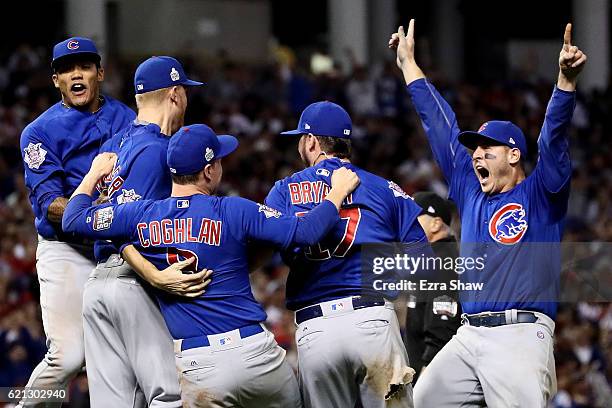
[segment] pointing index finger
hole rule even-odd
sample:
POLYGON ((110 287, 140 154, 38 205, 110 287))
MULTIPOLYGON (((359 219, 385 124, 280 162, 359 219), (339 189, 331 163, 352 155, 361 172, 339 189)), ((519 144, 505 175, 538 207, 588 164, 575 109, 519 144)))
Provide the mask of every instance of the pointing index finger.
POLYGON ((571 38, 572 24, 570 23, 569 22, 566 26, 564 36, 564 48, 568 48, 571 44, 571 38))
POLYGON ((413 38, 414 36, 414 30, 415 20, 413 19, 411 19, 409 23, 407 34, 408 39, 409 38, 413 38))

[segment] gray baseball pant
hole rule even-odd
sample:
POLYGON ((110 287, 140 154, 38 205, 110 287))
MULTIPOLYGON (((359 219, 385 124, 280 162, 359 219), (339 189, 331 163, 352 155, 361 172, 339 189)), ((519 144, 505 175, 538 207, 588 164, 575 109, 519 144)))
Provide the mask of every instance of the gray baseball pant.
POLYGON ((299 389, 294 372, 285 359, 285 352, 276 342, 272 333, 265 331, 242 339, 238 330, 207 337, 211 346, 193 348, 181 351, 181 340, 175 340, 176 363, 179 373, 184 407, 195 408, 228 407, 253 408, 298 408, 302 407, 299 389))
POLYGON ((534 312, 539 319, 534 323, 522 323, 491 327, 474 327, 466 323, 458 329, 457 333, 434 358, 417 381, 414 392, 415 408, 471 407, 475 406, 504 407, 547 407, 547 402, 556 392, 556 377, 553 350, 554 322, 546 315, 534 312))
POLYGON ((132 408, 142 403, 139 393, 143 392, 148 407, 181 407, 180 392, 173 352, 172 340, 156 302, 144 288, 136 274, 119 255, 112 255, 106 262, 97 266, 85 286, 83 308, 86 365, 90 392, 90 400, 92 408, 132 408))
POLYGON ((376 306, 353 310, 351 298, 345 298, 319 304, 323 311, 323 316, 307 320, 298 325, 296 335, 299 365, 299 380, 306 408, 353 407, 359 400, 364 408, 393 407, 412 407, 412 388, 411 383, 414 371, 409 365, 407 353, 401 337, 398 320, 392 303, 386 302, 384 306, 376 306))
MULTIPOLYGON (((83 340, 83 326, 81 312, 84 285, 94 265, 87 255, 87 251, 91 252, 91 248, 68 244, 64 242, 45 239, 39 236, 36 267, 40 288, 40 300, 43 325, 47 340, 48 351, 43 359, 34 369, 26 386, 37 388, 66 388, 68 384, 84 366, 85 358, 83 340)), ((59 407, 62 403, 21 403, 19 407, 32 407, 36 406, 59 407)))

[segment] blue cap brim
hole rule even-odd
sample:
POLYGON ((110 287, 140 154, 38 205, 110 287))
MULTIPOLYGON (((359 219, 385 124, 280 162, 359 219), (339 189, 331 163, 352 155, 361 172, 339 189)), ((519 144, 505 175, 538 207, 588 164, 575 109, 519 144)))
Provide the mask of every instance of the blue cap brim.
POLYGON ((237 149, 239 143, 236 137, 229 135, 218 135, 218 139, 220 143, 220 148, 218 153, 215 158, 218 159, 225 157, 230 154, 237 149))
MULTIPOLYGON (((500 145, 509 146, 502 142, 487 135, 473 131, 465 131, 458 134, 458 139, 461 144, 471 150, 475 150, 478 146, 478 141, 484 139, 492 141, 500 145)), ((514 147, 513 145, 509 147, 514 147)))
POLYGON ((201 82, 188 79, 187 80, 181 83, 181 85, 186 86, 198 86, 203 85, 205 84, 201 82))
POLYGON ((301 135, 307 133, 302 130, 298 129, 294 129, 296 130, 292 130, 279 133, 282 135, 301 135))
POLYGON ((84 58, 90 59, 99 63, 101 62, 101 57, 98 53, 91 51, 83 50, 85 51, 78 51, 63 55, 56 58, 51 62, 51 67, 54 69, 62 62, 70 59, 77 60, 80 58, 86 59, 84 58))

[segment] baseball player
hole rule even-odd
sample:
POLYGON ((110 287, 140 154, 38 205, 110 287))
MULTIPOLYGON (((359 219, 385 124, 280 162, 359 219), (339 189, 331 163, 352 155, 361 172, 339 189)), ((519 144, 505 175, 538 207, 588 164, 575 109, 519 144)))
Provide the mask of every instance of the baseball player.
POLYGON ((192 299, 168 295, 164 292, 156 292, 163 316, 175 341, 176 363, 180 373, 183 402, 190 407, 300 407, 301 403, 296 379, 284 356, 286 352, 276 344, 273 335, 261 325, 267 316, 252 294, 248 278, 247 241, 252 240, 265 241, 286 249, 292 243, 309 245, 319 241, 338 221, 338 209, 345 198, 359 183, 357 176, 347 169, 341 169, 332 174, 332 186, 322 203, 303 218, 283 215, 278 211, 242 198, 214 196, 222 175, 221 159, 236 149, 239 142, 232 136, 217 136, 207 125, 191 125, 183 128, 173 136, 169 143, 167 159, 173 181, 171 198, 157 201, 145 200, 118 205, 108 204, 92 207, 92 194, 96 182, 112 170, 113 155, 103 153, 94 162, 90 171, 69 202, 63 221, 64 228, 84 236, 121 239, 133 243, 140 252, 159 269, 185 258, 194 258, 195 268, 205 267, 214 270, 214 279, 203 296, 192 299))
MULTIPOLYGON (((83 333, 81 311, 83 288, 93 267, 93 243, 86 242, 62 231, 60 223, 68 199, 87 171, 91 162, 104 142, 135 118, 134 112, 120 102, 100 94, 100 84, 104 79, 104 71, 100 64, 100 57, 95 45, 89 38, 73 37, 54 45, 52 64, 52 81, 61 94, 61 101, 55 104, 25 128, 21 136, 20 145, 24 162, 25 180, 35 217, 35 223, 39 236, 37 252, 37 272, 40 283, 42 319, 47 339, 48 351, 43 361, 34 369, 28 382, 27 387, 66 387, 69 382, 84 365, 83 333)), ((31 405, 24 402, 23 406, 31 405)))
POLYGON ((571 174, 568 131, 575 104, 576 80, 586 61, 586 55, 571 43, 571 24, 567 25, 559 61, 559 73, 538 141, 538 162, 533 172, 527 176, 522 165, 527 150, 525 138, 520 129, 510 122, 488 121, 476 132, 460 132, 453 111, 423 74, 414 59, 414 23, 412 19, 406 36, 401 26, 388 44, 397 50, 397 63, 403 73, 409 93, 423 123, 435 157, 449 185, 449 196, 457 204, 462 222, 461 257, 487 256, 482 270, 467 270, 460 280, 469 283, 482 283, 480 290, 463 290, 460 295, 464 312, 462 327, 433 360, 417 383, 415 390, 415 407, 491 406, 498 407, 545 407, 549 398, 557 392, 553 350, 554 321, 559 290, 560 252, 558 246, 562 237, 564 217, 567 209, 571 174))
MULTIPOLYGON (((149 407, 181 407, 179 383, 174 364, 172 340, 155 301, 147 293, 148 286, 142 283, 136 272, 126 265, 120 254, 120 244, 102 240, 96 242, 95 253, 98 263, 84 291, 83 304, 85 350, 91 407, 132 407, 134 403, 134 389, 142 391, 149 407)), ((155 56, 141 63, 135 72, 134 81, 138 111, 136 120, 108 141, 101 150, 116 153, 118 158, 115 166, 107 180, 107 193, 111 203, 120 205, 142 199, 159 199, 169 197, 172 185, 170 171, 165 162, 170 136, 182 126, 187 105, 186 87, 197 86, 203 83, 188 79, 181 64, 176 59, 166 56, 155 56)), ((197 291, 201 287, 204 271, 194 275, 183 275, 179 271, 180 281, 192 282, 197 291)), ((149 279, 154 286, 165 289, 158 281, 149 279)))
MULTIPOLYGON (((410 363, 417 373, 414 380, 416 381, 421 373, 440 350, 456 332, 460 324, 460 307, 457 302, 457 295, 456 290, 425 291, 409 295, 405 329, 406 337, 406 345, 410 363)), ((422 208, 422 212, 418 217, 419 223, 423 228, 434 253, 446 262, 450 259, 455 259, 459 256, 457 243, 450 231, 450 227, 452 216, 452 203, 432 192, 418 192, 412 196, 416 203, 422 208)), ((449 284, 452 280, 457 279, 457 275, 453 269, 442 269, 442 274, 438 277, 440 281, 449 284)))
POLYGON ((291 268, 287 283, 287 307, 295 312, 300 384, 306 407, 353 407, 359 402, 365 407, 412 406, 411 382, 414 371, 409 365, 393 304, 387 301, 379 294, 378 298, 362 297, 362 275, 361 260, 362 244, 392 242, 426 242, 425 233, 416 219, 422 210, 398 185, 350 164, 352 122, 347 112, 339 105, 326 101, 313 103, 302 112, 297 129, 281 133, 300 136, 298 151, 307 168, 275 183, 266 200, 267 205, 287 214, 307 214, 319 203, 330 176, 334 170, 344 167, 356 171, 362 184, 347 200, 340 211, 341 222, 336 225, 325 238, 315 245, 290 253, 284 253, 284 258, 291 268))

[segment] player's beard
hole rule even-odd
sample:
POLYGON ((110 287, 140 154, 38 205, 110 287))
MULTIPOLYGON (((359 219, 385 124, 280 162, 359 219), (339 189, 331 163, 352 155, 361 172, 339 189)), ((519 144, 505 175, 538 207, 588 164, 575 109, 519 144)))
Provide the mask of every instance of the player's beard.
POLYGON ((298 151, 301 159, 306 168, 310 167, 311 165, 308 160, 307 158, 305 144, 300 142, 300 143, 298 146, 298 151))

